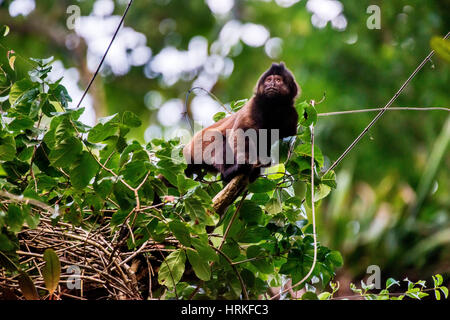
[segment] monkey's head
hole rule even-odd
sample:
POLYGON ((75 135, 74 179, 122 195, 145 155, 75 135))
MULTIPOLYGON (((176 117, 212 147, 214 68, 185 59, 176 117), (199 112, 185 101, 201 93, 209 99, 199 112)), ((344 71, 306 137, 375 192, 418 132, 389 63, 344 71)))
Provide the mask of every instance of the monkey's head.
POLYGON ((293 99, 298 95, 299 87, 296 82, 292 73, 287 69, 283 63, 278 63, 280 64, 273 63, 271 67, 261 76, 257 84, 256 93, 257 96, 266 98, 271 99, 277 99, 282 98, 293 99))

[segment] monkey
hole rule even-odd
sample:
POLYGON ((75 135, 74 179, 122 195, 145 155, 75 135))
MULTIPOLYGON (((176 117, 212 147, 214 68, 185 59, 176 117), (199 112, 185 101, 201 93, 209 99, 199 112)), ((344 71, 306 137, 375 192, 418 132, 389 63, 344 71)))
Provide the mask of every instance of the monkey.
POLYGON ((270 149, 274 137, 279 139, 296 135, 297 131, 298 114, 294 106, 295 99, 301 89, 290 70, 288 70, 282 62, 272 64, 270 68, 262 74, 257 83, 253 95, 240 110, 233 114, 196 133, 189 143, 183 149, 183 154, 188 165, 185 171, 186 176, 191 177, 195 173, 200 180, 208 172, 215 174, 220 173, 225 185, 238 175, 244 174, 249 177, 249 182, 253 182, 261 174, 261 168, 271 166, 270 149), (261 157, 261 152, 264 147, 269 156, 261 157))

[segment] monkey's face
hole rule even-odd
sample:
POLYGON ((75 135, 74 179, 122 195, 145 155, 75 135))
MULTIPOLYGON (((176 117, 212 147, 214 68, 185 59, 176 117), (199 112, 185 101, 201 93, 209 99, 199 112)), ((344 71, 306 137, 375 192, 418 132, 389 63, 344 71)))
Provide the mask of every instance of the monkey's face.
POLYGON ((273 74, 266 77, 261 85, 263 87, 259 89, 261 90, 263 95, 269 98, 274 98, 276 97, 289 95, 290 91, 289 87, 286 84, 282 76, 273 74))

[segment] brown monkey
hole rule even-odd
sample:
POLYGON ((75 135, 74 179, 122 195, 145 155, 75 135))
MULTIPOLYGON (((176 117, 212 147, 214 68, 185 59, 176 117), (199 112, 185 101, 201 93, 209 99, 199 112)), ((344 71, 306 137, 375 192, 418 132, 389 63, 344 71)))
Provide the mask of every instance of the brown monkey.
POLYGON ((255 94, 239 111, 198 132, 182 151, 188 164, 185 174, 189 177, 194 173, 201 177, 207 172, 216 173, 220 172, 223 180, 227 183, 234 177, 240 174, 248 175, 250 181, 254 181, 260 174, 260 168, 270 166, 270 145, 274 142, 272 136, 279 139, 296 135, 297 129, 298 115, 294 106, 294 100, 297 95, 299 88, 292 74, 282 63, 278 64, 274 63, 260 78, 255 89, 255 94))

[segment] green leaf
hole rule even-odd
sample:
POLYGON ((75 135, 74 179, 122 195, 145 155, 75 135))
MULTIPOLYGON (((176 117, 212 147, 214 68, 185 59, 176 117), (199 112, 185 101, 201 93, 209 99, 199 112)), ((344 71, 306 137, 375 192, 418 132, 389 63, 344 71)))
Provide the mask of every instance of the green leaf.
POLYGON ((309 291, 305 293, 304 293, 301 298, 303 300, 319 300, 319 299, 316 294, 310 291, 309 291))
POLYGON ((296 165, 298 165, 298 168, 295 168, 295 172, 301 173, 306 170, 311 170, 311 162, 308 158, 302 157, 295 157, 293 160, 296 165))
POLYGON ((263 227, 251 227, 244 230, 244 231, 239 238, 239 242, 246 243, 256 243, 260 241, 268 238, 270 234, 269 230, 263 227))
POLYGON ((185 194, 188 190, 200 185, 200 183, 184 176, 182 175, 178 175, 177 178, 177 185, 179 190, 181 194, 185 194))
POLYGON ((446 287, 441 286, 441 287, 438 288, 443 292, 443 293, 446 299, 448 298, 449 292, 448 288, 446 287))
POLYGON ((184 223, 174 220, 176 221, 172 221, 169 223, 169 227, 172 232, 177 239, 177 241, 178 239, 182 245, 189 247, 191 244, 191 238, 190 233, 188 229, 184 223))
POLYGON ((125 219, 130 215, 130 210, 124 210, 120 209, 116 211, 115 211, 112 216, 110 221, 110 225, 113 227, 121 224, 124 223, 125 219))
POLYGON ((277 198, 271 198, 265 205, 265 209, 269 214, 274 215, 275 215, 281 212, 282 210, 282 205, 279 199, 277 198))
POLYGON ((24 220, 24 215, 23 217, 22 211, 20 207, 14 204, 10 204, 8 208, 8 210, 6 218, 6 222, 7 224, 13 232, 19 232, 22 228, 22 227, 24 220))
POLYGON ((272 274, 273 272, 274 266, 268 262, 265 258, 268 255, 263 248, 259 246, 254 245, 249 247, 248 246, 246 253, 248 259, 257 258, 259 259, 253 260, 251 262, 252 266, 253 265, 261 272, 267 274, 272 274))
POLYGON ((399 281, 396 280, 392 278, 388 278, 386 281, 386 289, 389 289, 392 285, 396 284, 395 285, 401 286, 400 285, 399 281))
MULTIPOLYGON (((312 148, 310 143, 305 143, 299 145, 295 147, 295 151, 298 155, 308 157, 312 157, 312 148)), ((314 147, 314 157, 315 163, 316 161, 320 168, 323 166, 324 162, 324 158, 321 151, 316 144, 314 147)))
POLYGON ((239 212, 240 217, 245 221, 250 224, 257 224, 262 221, 261 220, 263 217, 263 213, 261 208, 256 202, 249 200, 244 200, 244 201, 239 212))
POLYGON ((15 253, 16 246, 15 239, 10 239, 7 234, 3 233, 0 233, 0 266, 3 266, 9 270, 15 271, 17 269, 13 262, 4 254, 9 251, 14 251, 15 253))
MULTIPOLYGON (((316 186, 315 187, 314 201, 316 202, 326 197, 331 192, 331 188, 327 185, 323 184, 320 184, 316 186)), ((310 196, 311 195, 311 191, 307 194, 310 196)), ((311 198, 308 198, 309 202, 311 202, 310 199, 311 198)), ((309 189, 310 191, 310 188, 309 189)))
POLYGON ((80 158, 74 164, 70 171, 70 180, 73 187, 80 190, 87 186, 91 180, 95 175, 99 169, 99 165, 87 151, 83 151, 80 158))
POLYGON ((331 297, 331 293, 329 292, 322 292, 322 293, 318 295, 318 299, 321 300, 329 300, 331 297))
MULTIPOLYGON (((281 267, 279 273, 282 274, 291 275, 293 284, 304 278, 309 271, 312 265, 312 261, 313 259, 311 255, 307 254, 298 249, 293 249, 289 252, 287 261, 281 267)), ((303 287, 303 283, 299 288, 299 289, 303 287)))
POLYGON ((8 128, 12 131, 19 132, 23 130, 32 128, 34 124, 34 121, 31 119, 27 117, 21 116, 17 116, 8 126, 8 128))
POLYGON ((332 170, 328 172, 323 176, 321 178, 321 183, 325 184, 332 188, 336 188, 337 187, 336 180, 336 175, 334 171, 332 170))
POLYGON ((207 225, 215 225, 214 221, 212 219, 207 212, 205 208, 200 200, 194 197, 190 197, 185 200, 184 205, 186 210, 193 220, 194 219, 198 219, 198 221, 207 225))
POLYGON ((330 261, 331 261, 335 268, 336 267, 341 267, 343 264, 343 259, 341 253, 337 251, 332 251, 326 255, 326 259, 330 261))
POLYGON ((29 276, 24 272, 20 270, 20 273, 18 277, 18 281, 20 289, 26 300, 40 300, 40 298, 38 294, 35 286, 33 282, 29 276))
POLYGON ((14 160, 16 152, 16 146, 15 139, 11 136, 7 136, 3 138, 0 138, 0 160, 3 161, 10 161, 14 160))
POLYGON ((307 187, 305 182, 301 180, 296 180, 293 185, 294 192, 295 196, 299 198, 300 199, 304 199, 305 197, 307 187))
POLYGON ((122 118, 122 123, 127 126, 135 128, 136 127, 140 127, 142 124, 142 122, 136 114, 130 111, 125 111, 122 118))
POLYGON ((26 92, 34 87, 34 83, 27 79, 23 79, 18 81, 13 84, 10 90, 9 97, 9 101, 12 107, 13 106, 14 106, 16 102, 19 102, 21 97, 23 97, 26 92))
POLYGON ((438 274, 434 275, 436 276, 433 276, 434 283, 435 287, 436 287, 440 286, 443 282, 443 278, 442 275, 438 274))
POLYGON ((41 106, 42 111, 47 117, 51 117, 52 115, 52 113, 56 112, 56 109, 54 105, 52 104, 51 104, 47 99, 42 101, 41 106))
POLYGON ((224 118, 225 118, 226 114, 225 112, 219 112, 217 113, 213 116, 214 123, 215 122, 217 122, 224 118))
POLYGON ((60 279, 61 268, 59 259, 57 255, 53 249, 46 249, 43 256, 44 258, 45 264, 43 268, 42 273, 46 287, 49 292, 49 294, 53 294, 57 287, 60 279))
POLYGON ((125 180, 131 184, 137 186, 143 179, 148 171, 147 164, 143 161, 133 161, 126 164, 121 171, 125 180))
POLYGON ((249 185, 249 192, 256 193, 261 193, 268 192, 274 190, 277 185, 275 181, 267 179, 261 178, 259 178, 249 185))
POLYGON ((25 161, 29 160, 32 157, 34 149, 33 147, 27 147, 29 148, 25 148, 17 155, 17 159, 21 161, 25 161))
POLYGON ((436 299, 436 300, 440 300, 440 293, 438 289, 435 289, 434 291, 436 299))
POLYGON ((247 103, 248 99, 243 99, 241 100, 233 101, 230 106, 233 111, 236 112, 239 110, 247 103))
POLYGON ((210 280, 211 276, 211 269, 208 262, 203 258, 201 257, 197 251, 189 250, 187 250, 187 256, 189 260, 189 261, 193 268, 195 273, 200 280, 206 281, 210 280))
POLYGON ((50 84, 49 87, 50 87, 49 92, 50 96, 51 96, 57 99, 57 102, 61 103, 62 107, 65 109, 69 108, 68 107, 68 102, 71 102, 72 100, 68 93, 67 89, 63 86, 59 84, 55 83, 57 84, 50 84))
POLYGON ((102 142, 109 137, 116 134, 119 126, 119 117, 117 113, 111 116, 99 119, 99 123, 92 128, 89 132, 88 137, 88 141, 94 143, 102 142))
POLYGON ((184 250, 178 249, 170 254, 166 257, 161 265, 158 275, 158 281, 161 285, 165 286, 172 290, 180 280, 184 272, 185 268, 186 256, 184 250))
POLYGON ((203 259, 205 259, 209 261, 213 261, 218 262, 219 258, 214 249, 213 249, 209 246, 208 239, 206 235, 200 235, 199 238, 192 238, 191 240, 192 244, 197 251, 203 259))
POLYGON ((266 177, 271 180, 275 180, 283 178, 284 175, 286 171, 285 167, 283 163, 267 168, 266 167, 264 174, 268 176, 266 177))
POLYGON ((82 150, 82 144, 78 138, 74 137, 70 137, 57 144, 55 149, 51 151, 49 155, 49 159, 52 165, 56 167, 67 167, 72 164, 74 159, 76 159, 82 150))
POLYGON ((295 107, 300 119, 301 120, 302 120, 305 109, 305 108, 309 106, 309 105, 310 104, 305 101, 298 101, 295 103, 295 107))
POLYGON ((297 108, 299 115, 299 121, 300 125, 307 127, 311 125, 315 125, 317 121, 317 112, 315 108, 311 105, 304 102, 298 107, 297 108), (303 108, 303 110, 300 109, 303 108))
POLYGON ((48 65, 52 63, 54 59, 54 58, 52 55, 51 57, 42 59, 36 58, 30 58, 30 60, 36 62, 39 66, 43 67, 48 65))
POLYGON ((28 72, 29 75, 31 80, 34 82, 42 83, 45 78, 46 80, 48 73, 52 70, 52 66, 47 66, 49 67, 38 67, 28 72))

